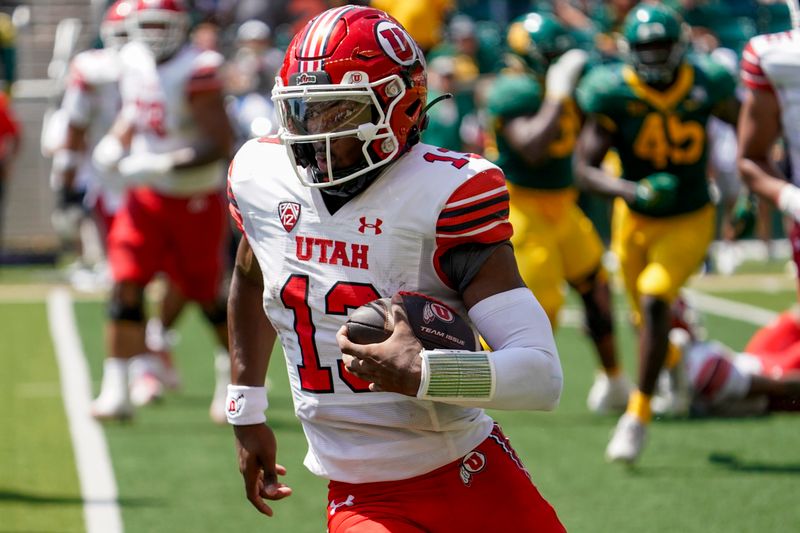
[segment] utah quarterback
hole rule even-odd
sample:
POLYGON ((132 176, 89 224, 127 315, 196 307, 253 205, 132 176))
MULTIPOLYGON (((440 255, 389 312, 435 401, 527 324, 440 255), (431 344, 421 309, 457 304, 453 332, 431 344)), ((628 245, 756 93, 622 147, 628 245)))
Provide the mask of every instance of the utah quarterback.
POLYGON ((550 505, 542 498, 506 438, 482 408, 551 410, 558 404, 563 377, 548 318, 519 275, 509 242, 508 195, 501 170, 479 156, 449 151, 418 142, 425 121, 426 73, 422 52, 400 24, 380 10, 347 5, 327 11, 311 21, 291 42, 273 93, 282 126, 278 136, 249 141, 234 158, 229 175, 231 212, 246 235, 239 248, 229 299, 233 373, 227 402, 248 499, 262 514, 273 515, 266 501, 289 497, 291 489, 277 480, 286 470, 276 463, 276 439, 266 420, 265 373, 276 336, 283 346, 295 407, 310 446, 304 463, 312 472, 329 480, 328 531, 565 531, 550 505), (426 293, 469 317, 494 352, 423 350, 396 304, 394 333, 383 343, 356 345, 344 334, 348 312, 376 298, 390 296, 401 290, 426 293), (492 508, 492 513, 458 513, 453 508, 492 508))

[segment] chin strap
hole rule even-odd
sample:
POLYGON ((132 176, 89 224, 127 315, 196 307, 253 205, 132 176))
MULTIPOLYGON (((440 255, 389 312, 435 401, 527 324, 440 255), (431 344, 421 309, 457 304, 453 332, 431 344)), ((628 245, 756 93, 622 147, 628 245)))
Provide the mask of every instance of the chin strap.
POLYGON ((453 98, 452 93, 445 93, 432 100, 423 108, 416 125, 412 127, 411 131, 409 133, 406 145, 409 148, 419 142, 421 134, 428 126, 429 118, 426 112, 436 104, 447 99, 453 98))
POLYGON ((426 116, 428 110, 438 103, 444 100, 449 99, 454 97, 451 93, 444 93, 433 100, 426 105, 423 109, 421 114, 421 118, 426 116))

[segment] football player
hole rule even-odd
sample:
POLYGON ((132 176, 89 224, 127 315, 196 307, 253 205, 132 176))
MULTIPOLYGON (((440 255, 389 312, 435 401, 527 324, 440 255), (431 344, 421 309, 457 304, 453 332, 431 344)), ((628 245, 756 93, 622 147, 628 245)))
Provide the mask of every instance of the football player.
POLYGON ((552 410, 558 402, 563 379, 548 317, 520 277, 509 241, 508 195, 501 170, 479 156, 445 150, 418 142, 425 121, 426 71, 420 48, 394 19, 375 8, 344 6, 323 12, 296 35, 290 45, 273 94, 281 126, 278 136, 249 141, 237 154, 228 173, 232 214, 245 235, 239 247, 229 298, 233 373, 228 395, 228 418, 233 427, 248 500, 264 515, 274 514, 267 502, 288 497, 292 490, 277 479, 287 471, 276 463, 276 439, 266 419, 267 398, 264 383, 273 343, 281 338, 296 410, 309 444, 305 464, 312 472, 329 480, 328 531, 565 531, 552 507, 539 494, 506 438, 482 408, 552 410), (381 344, 355 345, 346 338, 343 327, 349 310, 402 289, 423 292, 465 312, 494 352, 427 351, 412 334, 399 306, 393 306, 396 322, 393 336, 381 344), (453 509, 492 509, 491 513, 453 513, 453 509))
MULTIPOLYGON (((741 78, 746 90, 739 122, 738 135, 739 156, 738 167, 745 183, 752 192, 775 205, 793 221, 789 237, 794 253, 793 258, 796 265, 800 265, 800 162, 800 125, 797 118, 800 108, 797 98, 800 94, 800 30, 796 25, 791 31, 757 36, 751 39, 742 52, 741 78), (771 157, 775 143, 782 136, 785 141, 792 175, 785 177, 771 157)), ((800 317, 795 309, 784 313, 773 323, 760 330, 750 342, 757 348, 776 353, 800 352, 800 317)), ((796 3, 791 2, 797 13, 796 3)))
MULTIPOLYGON (((124 418, 133 414, 127 387, 128 363, 132 357, 146 352, 143 290, 157 272, 165 272, 187 299, 197 302, 214 330, 218 343, 216 360, 227 362, 226 308, 220 290, 223 251, 227 228, 221 191, 224 168, 232 142, 232 134, 223 104, 217 70, 223 59, 217 52, 201 51, 186 44, 189 16, 181 0, 137 0, 127 20, 131 41, 120 52, 122 110, 110 133, 99 142, 93 153, 94 162, 104 169, 117 171, 129 189, 109 235, 109 257, 114 283, 109 310, 108 351, 100 394, 91 407, 95 418, 124 418)), ((216 422, 224 422, 224 388, 229 372, 217 371, 217 385, 209 414, 216 422)))
MULTIPOLYGON (((59 206, 53 218, 68 222, 70 206, 77 204, 80 213, 84 204, 91 208, 101 236, 101 241, 105 244, 114 216, 122 201, 124 184, 116 171, 100 172, 86 154, 90 154, 103 135, 109 131, 121 107, 118 81, 120 73, 119 52, 129 39, 125 19, 133 10, 132 0, 119 0, 109 8, 100 27, 104 48, 78 53, 71 62, 68 81, 60 110, 67 124, 63 144, 54 152, 51 173, 51 184, 57 193, 59 206), (85 187, 85 195, 77 192, 85 187)), ((164 382, 171 388, 177 388, 179 380, 165 341, 171 336, 154 331, 148 338, 147 346, 150 352, 161 355, 160 360, 149 355, 139 357, 131 372, 131 399, 135 405, 145 405, 163 395, 164 382)), ((160 305, 160 313, 168 331, 186 301, 171 283, 160 305)))
POLYGON ((565 281, 580 294, 585 308, 587 330, 596 348, 603 370, 597 376, 587 401, 589 408, 596 413, 621 412, 626 407, 631 386, 618 364, 616 356, 609 285, 602 264, 603 244, 592 223, 577 205, 577 192, 573 185, 572 156, 582 119, 573 98, 574 90, 586 66, 587 53, 574 47, 574 40, 557 19, 537 13, 529 13, 510 25, 507 35, 509 50, 508 67, 495 81, 487 99, 487 104, 497 148, 496 162, 504 171, 510 196, 510 219, 515 231, 512 242, 523 279, 541 303, 554 327, 565 296, 565 281))
POLYGON ((636 462, 644 446, 647 427, 652 415, 650 401, 660 371, 667 357, 671 304, 690 275, 700 266, 715 232, 715 209, 710 199, 706 171, 707 150, 706 123, 712 114, 729 123, 735 123, 738 111, 734 78, 722 67, 704 58, 687 56, 687 33, 678 15, 665 5, 640 3, 629 13, 624 28, 626 62, 595 69, 581 81, 577 94, 579 104, 588 117, 577 144, 576 173, 586 189, 615 198, 612 231, 612 247, 620 262, 622 276, 639 331, 639 363, 638 390, 631 394, 626 413, 621 417, 605 453, 609 461, 636 462), (622 179, 611 178, 600 165, 611 147, 618 151, 622 167, 622 179))
POLYGON ((119 51, 127 41, 125 18, 133 8, 130 0, 119 0, 108 9, 100 26, 103 48, 84 51, 78 54, 71 60, 64 94, 56 121, 65 123, 65 131, 59 135, 61 143, 53 153, 50 182, 56 196, 56 208, 52 216, 54 228, 64 237, 70 240, 79 234, 79 225, 87 208, 92 214, 102 243, 104 243, 115 212, 121 201, 122 187, 114 175, 100 175, 87 155, 110 128, 120 108, 120 99, 118 87, 119 69, 119 51))
POLYGON ((760 415, 775 411, 800 411, 800 350, 790 353, 779 354, 749 350, 757 347, 751 341, 743 353, 737 353, 728 347, 716 341, 701 341, 694 339, 683 330, 673 328, 670 332, 670 339, 682 352, 681 363, 676 367, 683 373, 690 390, 691 410, 693 416, 747 416, 760 415))

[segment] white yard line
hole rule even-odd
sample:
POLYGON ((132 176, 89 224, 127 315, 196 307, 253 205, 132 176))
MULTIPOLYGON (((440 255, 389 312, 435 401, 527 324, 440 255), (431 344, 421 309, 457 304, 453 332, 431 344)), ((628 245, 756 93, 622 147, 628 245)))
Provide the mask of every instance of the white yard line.
POLYGON ((759 307, 722 298, 717 297, 691 289, 685 289, 689 302, 702 311, 724 317, 759 326, 763 326, 770 323, 778 317, 779 313, 759 307))
MULTIPOLYGON (((780 313, 763 308, 712 295, 693 289, 683 288, 690 304, 703 312, 759 326, 767 325, 777 318, 780 313)), ((578 307, 564 307, 559 314, 559 323, 564 326, 583 327, 583 310, 578 307)))
POLYGON ((47 306, 50 328, 60 373, 62 394, 69 425, 84 505, 84 516, 87 533, 121 533, 123 529, 116 483, 103 428, 90 416, 90 405, 92 392, 89 370, 78 332, 70 293, 66 289, 58 288, 48 293, 47 306))

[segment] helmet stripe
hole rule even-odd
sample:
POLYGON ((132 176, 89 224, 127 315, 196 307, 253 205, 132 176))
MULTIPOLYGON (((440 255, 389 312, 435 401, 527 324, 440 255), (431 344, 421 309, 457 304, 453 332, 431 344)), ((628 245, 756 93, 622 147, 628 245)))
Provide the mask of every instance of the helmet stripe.
MULTIPOLYGON (((356 7, 351 5, 327 11, 314 20, 304 40, 301 50, 301 57, 317 57, 323 54, 333 28, 340 18, 349 11, 356 7)), ((311 61, 301 61, 300 68, 301 71, 314 71, 322 69, 322 60, 313 60, 311 61)))
MULTIPOLYGON (((310 44, 313 39, 313 36, 320 23, 330 14, 326 12, 313 19, 306 34, 303 42, 300 48, 300 52, 299 56, 302 58, 309 57, 310 44)), ((301 72, 310 70, 309 68, 308 61, 300 60, 299 69, 301 72)))

